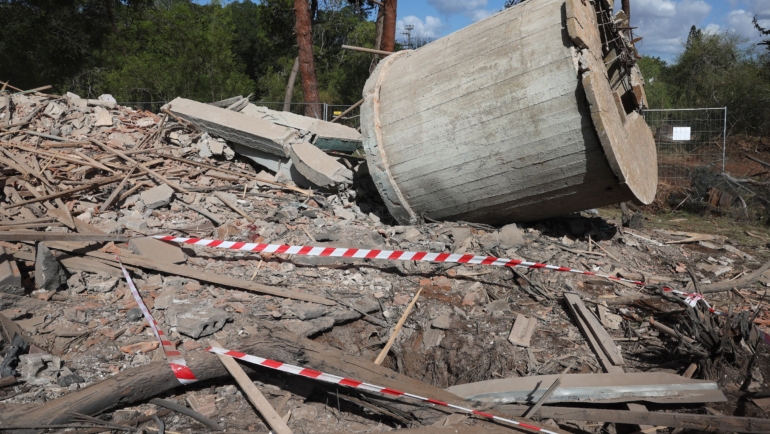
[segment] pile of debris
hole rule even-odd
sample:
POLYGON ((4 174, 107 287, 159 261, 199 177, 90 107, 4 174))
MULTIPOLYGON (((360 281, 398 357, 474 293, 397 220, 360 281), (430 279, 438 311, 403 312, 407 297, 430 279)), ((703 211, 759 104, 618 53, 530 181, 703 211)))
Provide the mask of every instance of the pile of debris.
POLYGON ((627 228, 593 211, 521 226, 437 222, 415 226, 395 226, 355 158, 333 158, 318 148, 351 151, 358 136, 326 131, 328 124, 252 106, 243 97, 214 106, 175 99, 160 116, 116 105, 107 95, 95 100, 30 92, 3 96, 0 120, 0 162, 3 166, 4 197, 0 207, 0 349, 0 430, 72 429, 81 432, 144 430, 166 432, 242 431, 307 432, 380 432, 403 428, 405 432, 508 432, 510 427, 488 421, 494 415, 553 432, 616 432, 616 425, 629 424, 647 433, 662 428, 758 432, 770 431, 767 392, 770 364, 760 325, 770 324, 759 285, 770 285, 770 264, 759 266, 768 248, 733 245, 725 237, 627 228), (209 345, 276 361, 258 367, 206 352, 209 345), (243 124, 204 121, 212 112, 229 115, 233 108, 254 119, 243 124), (521 269, 494 258, 525 258, 538 263, 521 269), (184 380, 172 357, 181 358, 197 381, 184 380), (151 234, 195 238, 182 245, 155 239, 151 234), (335 248, 365 249, 366 254, 334 255, 335 248), (547 261, 580 273, 541 270, 547 261), (155 321, 167 340, 161 345, 150 326, 155 321), (690 294, 686 301, 670 295, 673 288, 690 294), (427 402, 403 397, 394 390, 431 399, 427 402), (407 260, 388 260, 405 252, 418 252, 407 260), (492 258, 469 266, 472 254, 492 258), (284 363, 307 368, 273 371, 284 363), (139 291, 133 296, 124 269, 139 291), (358 382, 387 388, 377 393, 358 382), (601 279, 593 273, 639 282, 601 279), (352 172, 365 178, 351 186, 352 172))

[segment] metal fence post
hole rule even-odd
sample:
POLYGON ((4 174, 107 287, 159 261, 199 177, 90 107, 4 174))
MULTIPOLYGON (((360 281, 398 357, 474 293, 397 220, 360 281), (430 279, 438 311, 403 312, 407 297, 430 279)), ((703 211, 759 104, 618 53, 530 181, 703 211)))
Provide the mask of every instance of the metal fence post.
POLYGON ((727 107, 724 107, 724 116, 723 137, 723 145, 722 172, 725 172, 726 156, 726 137, 727 115, 727 107))

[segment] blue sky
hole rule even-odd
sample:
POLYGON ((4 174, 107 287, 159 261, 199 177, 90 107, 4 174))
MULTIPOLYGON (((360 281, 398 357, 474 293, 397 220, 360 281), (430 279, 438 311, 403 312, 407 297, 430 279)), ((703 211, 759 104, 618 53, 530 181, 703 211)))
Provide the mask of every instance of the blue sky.
MULTIPOLYGON (((770 27, 770 0, 631 0, 632 26, 636 26, 635 35, 644 37, 637 47, 642 54, 659 56, 672 62, 681 51, 689 30, 692 24, 711 32, 730 31, 755 42, 760 38, 750 21, 756 15, 766 27, 770 27)), ((414 33, 421 33, 424 37, 437 38, 455 31, 502 9, 505 0, 400 0, 398 5, 399 25, 399 37, 405 23, 415 25, 414 33)), ((618 6, 621 0, 616 0, 618 6)))

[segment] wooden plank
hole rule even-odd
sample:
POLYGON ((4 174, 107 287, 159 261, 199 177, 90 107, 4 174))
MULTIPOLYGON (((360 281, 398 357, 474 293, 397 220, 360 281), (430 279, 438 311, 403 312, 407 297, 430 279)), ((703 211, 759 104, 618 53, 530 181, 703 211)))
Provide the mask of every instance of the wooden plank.
POLYGON ((173 183, 163 176, 153 170, 146 167, 135 160, 129 157, 122 152, 94 139, 91 139, 92 142, 103 149, 116 155, 139 168, 143 172, 164 183, 176 191, 187 194, 191 192, 179 185, 180 184, 173 183))
MULTIPOLYGON (((63 255, 56 258, 67 270, 76 270, 94 273, 101 273, 114 278, 122 278, 123 276, 121 269, 115 265, 109 264, 97 259, 79 256, 73 256, 63 255)), ((19 251, 13 254, 14 259, 32 262, 36 260, 35 254, 31 252, 19 251)))
POLYGON ((65 197, 77 192, 88 190, 112 183, 122 179, 121 175, 116 177, 104 178, 95 180, 90 184, 51 194, 37 198, 19 202, 5 207, 9 209, 22 206, 29 204, 41 202, 57 198, 65 197))
POLYGON ((521 314, 517 314, 517 317, 513 325, 508 339, 512 344, 523 347, 529 347, 531 339, 537 320, 534 318, 529 318, 521 314))
MULTIPOLYGON (((600 342, 596 339, 596 335, 591 331, 591 326, 588 325, 576 306, 579 305, 588 310, 580 299, 580 296, 574 293, 565 293, 564 298, 578 326, 596 355, 605 371, 614 374, 623 372, 623 368, 614 365, 605 352, 600 342)), ((596 324, 606 333, 606 332, 597 319, 596 324)), ((610 341, 614 346, 614 342, 610 336, 610 341)))
MULTIPOLYGON (((158 263, 155 261, 149 260, 137 255, 123 254, 120 260, 125 264, 189 278, 217 285, 261 293, 280 297, 312 302, 327 305, 336 305, 335 301, 322 297, 293 290, 264 285, 207 272, 203 272, 191 267, 171 264, 158 263)), ((54 243, 48 243, 49 248, 82 254, 112 262, 118 262, 114 255, 95 251, 85 251, 83 244, 67 243, 54 243)), ((81 235, 88 236, 98 237, 98 235, 81 235)), ((104 235, 105 237, 114 235, 104 235)))
POLYGON ((41 232, 30 231, 20 232, 15 232, 9 231, 7 232, 0 232, 0 241, 18 242, 19 241, 67 241, 102 242, 126 242, 131 238, 127 236, 119 234, 91 234, 69 233, 41 232))
MULTIPOLYGON (((241 367, 232 357, 226 355, 218 354, 216 355, 228 371, 237 382, 249 400, 257 409, 274 431, 279 434, 292 434, 291 430, 286 424, 281 417, 251 380, 241 367)), ((218 342, 213 340, 209 342, 211 346, 223 348, 218 342)))
POLYGON ((581 301, 579 305, 576 306, 578 312, 588 326, 599 344, 607 356, 615 366, 620 366, 625 364, 625 363, 619 350, 613 339, 606 331, 598 320, 587 308, 581 301))

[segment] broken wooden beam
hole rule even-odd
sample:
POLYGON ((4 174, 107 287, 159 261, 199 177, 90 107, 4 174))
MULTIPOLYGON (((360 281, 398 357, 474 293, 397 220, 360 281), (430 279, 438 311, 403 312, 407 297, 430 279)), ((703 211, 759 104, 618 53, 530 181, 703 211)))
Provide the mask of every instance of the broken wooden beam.
POLYGON ((18 242, 23 241, 29 241, 33 242, 40 241, 63 241, 86 242, 126 242, 131 238, 121 234, 93 234, 71 233, 42 232, 28 231, 22 232, 8 231, 2 231, 0 234, 0 241, 18 242))
MULTIPOLYGON (((446 391, 380 366, 332 347, 300 337, 275 324, 256 320, 257 334, 246 340, 230 340, 227 344, 229 348, 271 359, 320 370, 344 377, 351 378, 466 407, 477 408, 474 404, 446 391)), ((92 415, 122 406, 144 401, 180 386, 167 362, 163 360, 125 370, 100 382, 49 401, 31 410, 17 411, 3 416, 6 424, 18 424, 31 420, 41 424, 65 423, 72 420, 72 412, 92 415)), ((190 352, 186 357, 188 366, 199 381, 220 380, 230 377, 228 371, 215 355, 204 351, 190 352)), ((430 424, 446 414, 443 407, 427 407, 405 400, 388 402, 408 412, 419 408, 411 414, 419 423, 430 424)), ((255 372, 273 376, 274 372, 243 365, 247 372, 255 372)), ((490 413, 505 416, 494 410, 484 410, 490 413)))
MULTIPOLYGON (((281 417, 255 385, 237 362, 231 357, 226 355, 218 354, 216 355, 241 388, 246 395, 248 399, 256 408, 268 423, 269 426, 278 434, 292 434, 292 430, 288 427, 281 417)), ((216 341, 211 340, 210 345, 222 348, 221 345, 216 341)))

